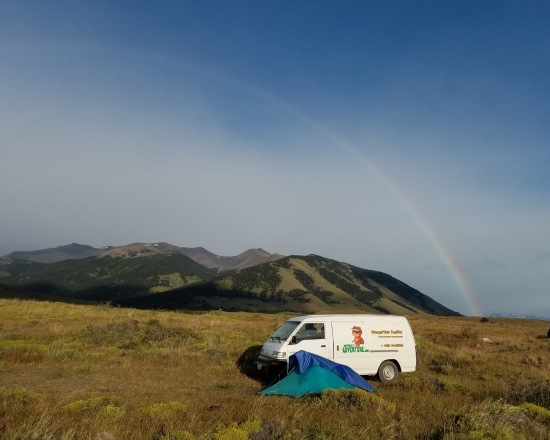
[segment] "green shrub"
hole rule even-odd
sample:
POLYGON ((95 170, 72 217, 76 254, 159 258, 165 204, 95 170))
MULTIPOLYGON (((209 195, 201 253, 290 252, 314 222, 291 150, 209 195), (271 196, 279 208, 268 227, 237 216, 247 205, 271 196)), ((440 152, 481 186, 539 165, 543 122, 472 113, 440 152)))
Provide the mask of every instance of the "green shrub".
POLYGON ((130 416, 140 428, 142 438, 158 438, 163 435, 169 438, 176 438, 177 435, 185 435, 181 432, 181 427, 186 425, 189 407, 184 403, 176 401, 166 402, 154 403, 137 408, 130 416))
POLYGON ((261 424, 261 429, 257 432, 251 432, 249 436, 249 440, 282 440, 291 439, 291 433, 285 433, 285 427, 284 423, 278 421, 272 420, 263 420, 261 424))
POLYGON ((550 410, 550 380, 545 382, 538 382, 516 387, 514 395, 516 403, 526 402, 534 404, 550 410))
POLYGON ((214 440, 248 440, 251 434, 261 432, 261 424, 259 420, 254 420, 252 421, 248 421, 238 424, 235 422, 230 424, 229 426, 218 428, 211 438, 214 440))
POLYGON ((145 345, 166 346, 172 346, 195 342, 199 339, 198 335, 191 329, 163 327, 157 319, 150 319, 147 323, 143 324, 136 320, 126 321, 118 323, 114 323, 103 326, 89 326, 85 329, 77 334, 74 338, 83 340, 92 345, 107 346, 114 346, 120 349, 130 350, 145 345))
POLYGON ((330 389, 323 392, 321 396, 321 401, 323 406, 343 408, 352 408, 363 411, 366 410, 380 409, 388 413, 394 414, 396 412, 396 408, 394 404, 384 400, 376 394, 357 389, 344 389, 338 390, 330 389))
POLYGON ((97 412, 96 419, 101 422, 116 422, 123 418, 126 414, 126 409, 122 407, 112 404, 108 404, 100 408, 97 412))
POLYGON ((35 403, 39 400, 39 396, 30 392, 25 388, 17 388, 15 389, 9 389, 5 391, 0 390, 0 400, 7 408, 22 407, 28 406, 35 403))
POLYGON ((539 422, 544 423, 550 426, 550 410, 541 407, 533 404, 524 402, 519 407, 525 414, 539 422))
POLYGON ((467 413, 459 418, 458 422, 449 433, 444 435, 443 440, 489 439, 502 440, 547 440, 550 433, 550 425, 546 421, 547 414, 543 408, 538 409, 533 407, 505 405, 499 402, 492 402, 488 401, 474 407, 467 413))
POLYGON ((160 436, 160 440, 195 440, 196 438, 193 434, 186 431, 180 430, 176 430, 166 434, 164 434, 160 436))
POLYGON ((425 387, 425 382, 419 376, 407 375, 403 375, 398 379, 396 386, 404 390, 419 390, 425 387))
POLYGON ((22 340, 7 340, 3 341, 0 341, 0 358, 9 363, 22 364, 30 364, 37 363, 43 360, 47 357, 49 351, 48 347, 42 344, 35 343, 22 340))
POLYGON ((436 390, 441 392, 448 393, 458 393, 466 391, 466 387, 460 383, 456 381, 449 380, 444 378, 439 379, 435 379, 433 382, 436 390))
POLYGON ((143 412, 148 416, 160 421, 183 416, 187 414, 188 408, 186 404, 179 402, 174 401, 167 403, 157 403, 147 406, 143 408, 143 412))
POLYGON ((77 413, 81 415, 85 413, 97 413, 106 407, 119 407, 121 399, 116 396, 109 396, 107 397, 101 396, 86 399, 78 400, 65 405, 65 410, 71 413, 77 413))

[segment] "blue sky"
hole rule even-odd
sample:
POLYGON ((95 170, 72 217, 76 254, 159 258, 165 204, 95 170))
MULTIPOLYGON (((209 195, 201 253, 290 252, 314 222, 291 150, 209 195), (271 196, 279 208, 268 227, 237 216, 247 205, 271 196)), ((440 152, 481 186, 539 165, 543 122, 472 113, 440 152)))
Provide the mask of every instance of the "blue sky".
POLYGON ((75 242, 96 246, 121 245, 136 241, 167 241, 180 246, 202 246, 219 255, 235 255, 253 246, 284 254, 318 254, 363 267, 387 272, 463 314, 524 313, 550 316, 549 286, 550 260, 550 75, 550 7, 547 2, 437 1, 317 2, 301 1, 81 1, 13 1, 0 2, 0 256, 12 251, 47 248, 75 242))

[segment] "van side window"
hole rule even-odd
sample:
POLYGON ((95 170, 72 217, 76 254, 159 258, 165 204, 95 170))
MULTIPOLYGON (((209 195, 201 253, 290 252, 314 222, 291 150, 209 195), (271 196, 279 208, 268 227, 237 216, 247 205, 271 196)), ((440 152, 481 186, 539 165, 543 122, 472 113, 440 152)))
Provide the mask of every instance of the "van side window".
POLYGON ((296 341, 297 343, 303 340, 325 339, 324 323, 307 323, 300 328, 296 334, 296 341))

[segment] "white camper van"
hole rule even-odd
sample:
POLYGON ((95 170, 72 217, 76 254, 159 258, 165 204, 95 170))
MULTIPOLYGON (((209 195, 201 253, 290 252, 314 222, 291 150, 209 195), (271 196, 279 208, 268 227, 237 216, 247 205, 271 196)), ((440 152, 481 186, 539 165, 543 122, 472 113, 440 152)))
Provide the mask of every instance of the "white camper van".
POLYGON ((301 350, 310 352, 348 366, 361 375, 377 375, 382 382, 389 383, 396 381, 400 372, 412 372, 416 370, 416 355, 415 342, 412 330, 406 318, 401 316, 356 314, 346 315, 312 315, 296 317, 288 320, 274 333, 262 347, 261 353, 256 362, 256 367, 260 370, 282 369, 292 354, 301 350))

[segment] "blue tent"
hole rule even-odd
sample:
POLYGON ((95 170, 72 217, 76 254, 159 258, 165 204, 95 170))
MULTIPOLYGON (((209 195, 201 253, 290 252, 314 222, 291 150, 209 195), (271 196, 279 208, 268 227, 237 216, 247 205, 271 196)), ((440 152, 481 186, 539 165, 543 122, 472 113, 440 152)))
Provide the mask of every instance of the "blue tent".
POLYGON ((370 392, 376 392, 375 388, 348 366, 336 363, 325 358, 305 351, 300 351, 290 356, 289 363, 290 373, 284 378, 272 386, 260 391, 259 394, 269 394, 295 396, 301 396, 312 393, 320 393, 327 389, 340 389, 344 388, 353 389, 357 387, 370 392))

